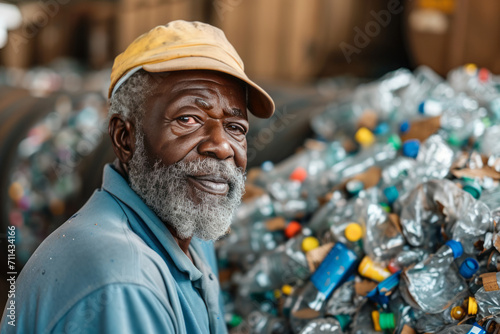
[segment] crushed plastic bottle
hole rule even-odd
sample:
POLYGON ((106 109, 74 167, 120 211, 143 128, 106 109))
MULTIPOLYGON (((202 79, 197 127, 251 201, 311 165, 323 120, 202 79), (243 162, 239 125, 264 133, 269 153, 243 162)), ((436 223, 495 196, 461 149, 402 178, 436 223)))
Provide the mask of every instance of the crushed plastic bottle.
POLYGON ((332 316, 334 317, 329 317, 317 319, 311 321, 301 330, 299 334, 321 334, 325 333, 336 334, 344 334, 343 330, 347 325, 349 321, 349 317, 332 316))
POLYGON ((403 272, 402 277, 405 287, 402 291, 405 299, 409 304, 422 310, 427 313, 440 313, 456 299, 467 293, 467 286, 464 279, 458 274, 458 269, 454 263, 454 259, 460 257, 464 251, 461 243, 454 240, 450 240, 435 253, 413 267, 403 272))

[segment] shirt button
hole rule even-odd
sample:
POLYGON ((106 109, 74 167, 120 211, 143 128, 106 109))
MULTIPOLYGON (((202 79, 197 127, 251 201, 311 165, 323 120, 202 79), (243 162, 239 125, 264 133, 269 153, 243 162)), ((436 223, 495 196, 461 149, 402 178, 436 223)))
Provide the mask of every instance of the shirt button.
POLYGON ((212 280, 214 280, 214 276, 211 272, 209 275, 209 279, 212 280))

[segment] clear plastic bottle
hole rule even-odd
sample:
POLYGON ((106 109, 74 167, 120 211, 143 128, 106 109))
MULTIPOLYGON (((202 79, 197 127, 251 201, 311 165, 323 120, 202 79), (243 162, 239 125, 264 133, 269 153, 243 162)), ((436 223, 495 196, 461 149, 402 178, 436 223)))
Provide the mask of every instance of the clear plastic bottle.
POLYGON ((299 334, 321 334, 325 333, 334 334, 342 334, 345 332, 343 331, 347 326, 349 321, 350 321, 349 317, 333 316, 329 317, 311 320, 300 332, 299 334))
POLYGON ((355 283, 354 279, 350 279, 343 283, 339 288, 334 291, 327 301, 325 308, 325 315, 348 315, 352 317, 358 310, 360 305, 363 298, 357 295, 355 289, 355 283))
POLYGON ((432 249, 435 243, 439 241, 435 238, 440 234, 441 225, 437 222, 444 223, 444 232, 454 239, 461 241, 466 253, 471 254, 475 253, 474 244, 480 240, 484 240, 485 233, 493 229, 491 214, 487 206, 480 201, 476 201, 470 194, 457 186, 454 182, 445 179, 441 180, 433 180, 420 184, 411 191, 404 195, 400 202, 400 214, 402 230, 410 246, 432 249))
POLYGON ((303 234, 307 232, 303 230, 303 232, 272 251, 260 257, 242 279, 239 286, 239 295, 248 296, 252 293, 260 293, 271 290, 277 289, 286 284, 295 284, 302 280, 304 280, 310 275, 310 271, 305 254, 308 250, 310 238, 316 238, 303 234))
POLYGON ((482 135, 486 129, 485 125, 481 120, 489 115, 486 108, 481 108, 477 101, 463 94, 450 99, 429 99, 423 102, 419 107, 419 112, 428 116, 440 116, 441 128, 445 130, 459 142, 463 142, 471 136, 477 137, 482 135))
POLYGON ((454 91, 443 78, 427 66, 419 66, 414 72, 414 79, 404 93, 402 101, 402 107, 399 112, 400 119, 404 118, 409 119, 417 117, 417 112, 419 104, 426 99, 430 97, 436 98, 451 97, 455 94, 454 91))
POLYGON ((251 334, 285 334, 289 332, 289 330, 285 319, 278 317, 272 315, 268 313, 256 310, 252 312, 248 315, 247 320, 248 326, 251 334))
POLYGON ((410 248, 405 246, 402 251, 389 261, 388 269, 392 272, 396 272, 400 270, 404 270, 406 268, 421 261, 429 255, 428 251, 423 249, 415 248, 410 248))
POLYGON ((232 226, 230 235, 218 243, 217 250, 218 259, 227 261, 230 264, 248 269, 250 265, 254 263, 263 253, 273 250, 285 241, 285 237, 281 230, 275 231, 268 228, 267 222, 258 220, 251 224, 243 226, 239 225, 232 226))
POLYGON ((463 248, 460 242, 454 240, 450 240, 435 253, 413 267, 403 272, 401 283, 404 286, 402 290, 403 296, 407 303, 418 308, 427 313, 441 313, 456 300, 463 297, 467 292, 467 285, 464 279, 460 275, 456 266, 454 260, 462 255, 463 248))
POLYGON ((372 319, 372 313, 375 309, 371 305, 370 303, 366 302, 360 309, 356 314, 351 325, 351 333, 356 334, 379 334, 382 332, 375 329, 372 319))
POLYGON ((478 314, 479 318, 484 318, 488 316, 496 320, 500 320, 500 290, 497 289, 500 284, 500 272, 496 273, 488 273, 480 275, 481 281, 479 289, 475 292, 474 296, 478 306, 478 314))
POLYGON ((369 147, 361 150, 356 155, 350 156, 334 165, 325 171, 321 176, 321 184, 327 185, 327 188, 337 185, 343 180, 354 176, 365 171, 371 167, 383 164, 394 159, 397 155, 398 151, 401 146, 401 142, 398 136, 391 136, 384 143, 375 143, 369 147))
POLYGON ((463 299, 458 299, 454 302, 446 309, 441 313, 437 314, 427 315, 419 319, 416 324, 416 330, 424 332, 436 332, 442 330, 447 327, 451 325, 456 325, 460 323, 460 321, 467 317, 467 315, 472 316, 477 313, 477 306, 473 297, 466 297, 467 304, 463 299), (475 308, 470 307, 469 309, 466 307, 469 302, 469 300, 475 304, 475 308))

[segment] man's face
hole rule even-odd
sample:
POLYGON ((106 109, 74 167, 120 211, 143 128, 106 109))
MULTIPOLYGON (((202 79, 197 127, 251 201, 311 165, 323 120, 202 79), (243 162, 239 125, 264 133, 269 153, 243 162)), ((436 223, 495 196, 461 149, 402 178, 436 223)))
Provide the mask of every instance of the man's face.
POLYGON ((194 234, 205 239, 215 239, 224 234, 229 226, 232 214, 239 203, 244 185, 244 171, 247 162, 246 151, 246 136, 249 126, 247 118, 245 87, 237 79, 221 73, 209 71, 179 71, 156 77, 160 85, 144 106, 144 117, 137 131, 136 149, 129 165, 130 170, 129 175, 132 187, 164 222, 173 227, 181 238, 186 238, 194 234))
MULTIPOLYGON (((145 117, 143 121, 146 150, 155 161, 159 158, 166 167, 180 161, 188 162, 199 159, 212 158, 225 161, 237 167, 246 168, 247 158, 246 134, 249 128, 247 117, 245 89, 239 81, 233 77, 218 72, 206 71, 182 71, 171 73, 167 76, 159 79, 160 87, 153 95, 145 107, 145 117)), ((200 186, 193 181, 192 185, 200 186)), ((219 193, 219 189, 213 191, 219 193)))

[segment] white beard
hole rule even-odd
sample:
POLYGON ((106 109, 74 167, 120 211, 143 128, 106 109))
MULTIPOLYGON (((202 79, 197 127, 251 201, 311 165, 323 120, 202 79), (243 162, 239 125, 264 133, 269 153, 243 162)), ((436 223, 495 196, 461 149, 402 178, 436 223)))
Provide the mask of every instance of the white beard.
POLYGON ((233 214, 240 204, 245 184, 245 174, 242 170, 226 162, 211 158, 207 158, 190 162, 178 162, 167 167, 158 160, 152 168, 147 161, 143 133, 137 135, 136 149, 129 165, 129 176, 131 187, 155 213, 164 223, 172 227, 176 231, 178 238, 185 239, 195 236, 205 240, 216 240, 226 234, 230 226, 233 214), (200 200, 199 204, 192 201, 189 193, 188 176, 197 174, 204 174, 217 175, 223 177, 229 181, 229 191, 227 195, 214 195, 195 188, 195 194, 200 200))

